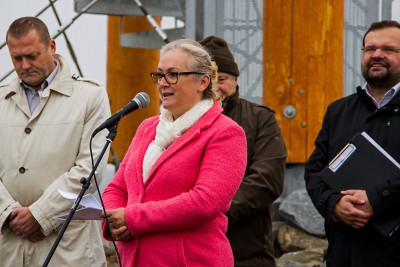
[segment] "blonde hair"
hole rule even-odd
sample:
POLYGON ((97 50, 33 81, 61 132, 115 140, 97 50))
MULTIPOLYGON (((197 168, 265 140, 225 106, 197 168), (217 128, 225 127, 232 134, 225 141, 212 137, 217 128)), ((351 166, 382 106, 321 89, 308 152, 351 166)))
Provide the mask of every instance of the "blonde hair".
POLYGON ((218 79, 217 73, 218 69, 216 63, 212 61, 211 57, 207 51, 197 42, 193 40, 187 39, 180 39, 169 43, 163 46, 160 51, 160 55, 162 56, 166 53, 172 50, 178 50, 183 52, 188 55, 187 64, 188 68, 192 71, 200 73, 205 73, 194 75, 198 78, 205 74, 210 76, 210 83, 207 88, 203 92, 203 99, 212 99, 218 102, 219 96, 216 92, 216 86, 218 79))

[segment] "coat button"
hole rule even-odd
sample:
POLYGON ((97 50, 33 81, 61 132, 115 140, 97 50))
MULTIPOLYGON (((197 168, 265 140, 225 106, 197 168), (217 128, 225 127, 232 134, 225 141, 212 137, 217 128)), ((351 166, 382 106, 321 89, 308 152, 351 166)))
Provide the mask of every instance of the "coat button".
POLYGON ((388 190, 385 190, 381 193, 385 196, 388 196, 389 194, 388 190))
POLYGON ((26 169, 24 167, 20 167, 19 170, 19 172, 23 174, 24 172, 25 174, 26 169))
POLYGON ((24 130, 26 134, 30 134, 32 130, 30 129, 32 128, 26 127, 28 128, 24 128, 26 129, 24 130))

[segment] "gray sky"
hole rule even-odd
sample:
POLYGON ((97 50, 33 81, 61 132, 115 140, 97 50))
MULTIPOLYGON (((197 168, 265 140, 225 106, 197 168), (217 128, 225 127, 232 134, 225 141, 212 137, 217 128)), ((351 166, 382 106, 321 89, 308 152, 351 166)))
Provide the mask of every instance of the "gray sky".
POLYGON ((394 0, 392 3, 392 18, 397 20, 400 21, 400 0, 394 0))
MULTIPOLYGON (((75 52, 82 72, 84 76, 98 81, 105 85, 106 77, 106 56, 107 34, 107 16, 103 15, 83 14, 67 29, 66 33, 75 52)), ((50 2, 47 0, 9 0, 1 2, 0 17, 0 44, 5 43, 5 35, 9 25, 16 19, 23 16, 34 16, 46 6, 50 2)), ((67 25, 76 14, 74 10, 74 0, 60 0, 55 3, 56 9, 63 25, 67 25)), ((66 58, 70 65, 71 73, 78 73, 66 45, 65 38, 61 34, 56 40, 56 50, 66 58)), ((50 34, 54 35, 60 27, 51 8, 48 8, 39 18, 45 22, 49 29, 50 34)), ((13 68, 8 52, 7 45, 0 50, 0 79, 13 68)), ((9 80, 16 74, 12 74, 7 80, 9 80)))

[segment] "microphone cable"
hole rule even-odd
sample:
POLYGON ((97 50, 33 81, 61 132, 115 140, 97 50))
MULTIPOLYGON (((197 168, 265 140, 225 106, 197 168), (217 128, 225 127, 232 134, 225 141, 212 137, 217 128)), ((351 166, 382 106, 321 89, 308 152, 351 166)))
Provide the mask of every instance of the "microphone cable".
MULTIPOLYGON (((106 224, 107 230, 110 234, 112 241, 113 246, 115 250, 117 257, 119 266, 122 267, 122 265, 120 255, 118 249, 116 245, 114 237, 111 233, 110 226, 106 212, 105 207, 100 191, 96 176, 96 174, 94 171, 93 176, 97 191, 101 204, 105 217, 106 224)), ((93 137, 90 138, 90 143, 89 145, 92 168, 94 168, 94 158, 92 148, 92 143, 93 137)), ((103 248, 104 250, 104 245, 103 248)))

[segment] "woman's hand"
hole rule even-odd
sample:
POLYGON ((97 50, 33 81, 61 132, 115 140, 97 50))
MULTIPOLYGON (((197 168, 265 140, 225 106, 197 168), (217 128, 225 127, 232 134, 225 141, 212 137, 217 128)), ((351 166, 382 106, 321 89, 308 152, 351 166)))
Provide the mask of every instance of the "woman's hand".
POLYGON ((108 210, 106 211, 107 217, 107 222, 105 218, 104 212, 101 213, 100 216, 104 221, 109 223, 109 228, 113 237, 117 240, 120 241, 127 241, 132 239, 133 237, 130 232, 126 225, 125 216, 125 208, 120 208, 112 210, 108 210))
POLYGON ((111 232, 115 240, 122 241, 128 241, 132 239, 133 239, 133 237, 130 232, 128 228, 125 226, 120 227, 118 228, 114 228, 114 226, 110 225, 111 232))

